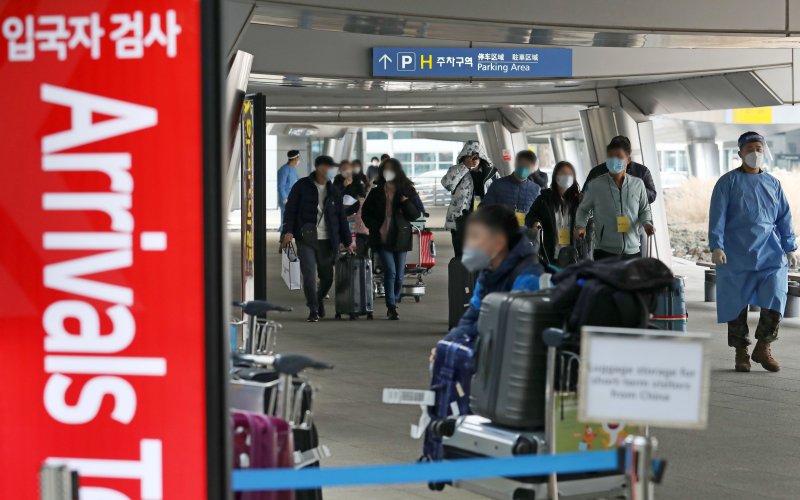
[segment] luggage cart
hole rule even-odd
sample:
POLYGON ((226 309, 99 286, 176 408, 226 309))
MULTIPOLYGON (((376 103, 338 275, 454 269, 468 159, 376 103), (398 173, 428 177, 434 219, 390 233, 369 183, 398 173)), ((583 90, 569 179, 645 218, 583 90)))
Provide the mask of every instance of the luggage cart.
MULTIPOLYGON (((475 415, 460 416, 456 420, 440 421, 433 429, 442 436, 445 459, 484 457, 506 457, 536 454, 541 455, 565 452, 573 433, 559 425, 559 421, 570 420, 566 403, 576 396, 580 361, 576 341, 560 329, 548 328, 543 333, 544 342, 548 347, 545 400, 545 427, 523 430, 507 428, 493 424, 489 419, 475 415)), ((562 476, 555 475, 519 478, 493 478, 480 480, 456 481, 452 486, 498 500, 514 500, 597 499, 624 499, 628 481, 623 473, 615 471, 562 476)), ((614 436, 614 445, 620 444, 625 436, 624 427, 617 424, 598 424, 610 440, 614 436)), ((601 445, 608 446, 598 435, 595 443, 588 444, 583 449, 598 449, 601 445)), ((432 483, 430 489, 441 489, 443 484, 432 483)))
POLYGON ((404 281, 398 301, 401 301, 403 297, 414 297, 415 302, 420 302, 421 298, 426 292, 426 285, 423 278, 430 273, 435 265, 436 248, 432 233, 425 231, 425 226, 426 220, 422 218, 411 223, 414 240, 414 245, 409 253, 412 262, 407 262, 404 271, 404 281))
MULTIPOLYGON (((295 468, 318 467, 322 459, 332 456, 328 447, 320 444, 317 429, 313 418, 315 387, 303 372, 310 369, 317 370, 332 369, 333 365, 296 354, 275 354, 277 328, 269 329, 265 314, 269 311, 292 311, 289 307, 278 306, 262 301, 234 302, 234 306, 242 307, 244 320, 231 322, 231 334, 238 334, 238 329, 242 327, 243 348, 233 350, 228 396, 231 408, 279 417, 289 424, 293 434, 294 446, 293 458, 295 468)), ((322 494, 320 489, 295 491, 296 500, 322 500, 322 494)))

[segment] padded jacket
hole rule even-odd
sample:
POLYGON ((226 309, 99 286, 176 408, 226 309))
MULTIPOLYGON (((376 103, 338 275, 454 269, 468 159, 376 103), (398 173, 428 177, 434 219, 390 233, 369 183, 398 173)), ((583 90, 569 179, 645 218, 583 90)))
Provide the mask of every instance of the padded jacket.
MULTIPOLYGON (((284 215, 283 233, 291 233, 296 237, 300 236, 304 224, 317 224, 318 193, 313 172, 308 176, 304 177, 295 183, 290 192, 284 215)), ((350 245, 352 239, 342 202, 342 193, 330 182, 326 182, 327 194, 323 214, 328 231, 330 245, 333 251, 338 252, 339 244, 350 245)))
POLYGON ((381 242, 380 229, 385 220, 386 208, 386 197, 383 183, 380 183, 370 190, 365 201, 361 214, 364 223, 369 231, 369 244, 371 248, 376 249, 383 247, 400 252, 412 250, 412 231, 411 222, 416 220, 423 214, 417 204, 418 195, 414 187, 410 185, 397 191, 393 197, 392 214, 392 220, 389 225, 386 244, 381 242), (407 197, 406 201, 401 201, 403 196, 407 197))
POLYGON ((534 291, 539 289, 539 277, 544 271, 538 263, 533 244, 521 231, 515 243, 506 257, 496 270, 484 270, 480 272, 469 306, 458 323, 446 336, 445 340, 456 342, 472 347, 478 335, 477 325, 483 298, 490 293, 520 290, 534 291))

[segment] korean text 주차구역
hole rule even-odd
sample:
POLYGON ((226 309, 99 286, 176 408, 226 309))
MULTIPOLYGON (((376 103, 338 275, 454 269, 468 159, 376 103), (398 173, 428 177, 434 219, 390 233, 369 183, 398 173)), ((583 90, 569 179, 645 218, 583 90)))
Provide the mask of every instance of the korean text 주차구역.
POLYGON ((146 50, 156 45, 164 47, 167 57, 174 58, 177 54, 177 41, 182 29, 178 21, 175 10, 168 10, 162 14, 157 12, 146 14, 141 11, 104 15, 93 13, 77 16, 53 15, 28 15, 21 17, 6 17, 0 24, 0 32, 7 45, 6 53, 9 62, 33 62, 39 54, 54 53, 58 61, 65 61, 74 52, 81 49, 88 50, 92 59, 101 59, 104 37, 113 42, 114 56, 118 59, 142 59, 146 50))

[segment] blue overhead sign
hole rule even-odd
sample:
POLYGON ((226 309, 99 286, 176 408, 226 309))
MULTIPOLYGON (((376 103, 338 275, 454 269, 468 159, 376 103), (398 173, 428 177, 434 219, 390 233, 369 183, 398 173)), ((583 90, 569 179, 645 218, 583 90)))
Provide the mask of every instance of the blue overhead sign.
POLYGON ((417 78, 440 77, 508 78, 551 78, 572 76, 572 50, 567 48, 404 48, 373 48, 372 75, 376 77, 400 77, 417 78))

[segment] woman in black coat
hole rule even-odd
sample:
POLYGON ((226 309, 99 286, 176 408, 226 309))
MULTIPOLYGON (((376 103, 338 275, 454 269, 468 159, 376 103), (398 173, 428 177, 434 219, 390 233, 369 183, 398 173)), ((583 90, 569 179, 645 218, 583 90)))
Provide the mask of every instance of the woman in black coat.
POLYGON ((418 196, 413 184, 406 176, 398 159, 391 158, 382 163, 373 188, 369 192, 362 208, 362 218, 369 231, 369 246, 379 254, 383 265, 385 294, 388 320, 399 320, 396 305, 397 299, 401 293, 407 251, 412 250, 412 229, 411 222, 419 218, 421 213, 415 201, 418 196))
POLYGON ((575 214, 580 201, 580 189, 576 179, 574 166, 566 161, 560 161, 554 168, 550 188, 543 190, 539 196, 534 202, 525 219, 525 226, 536 229, 541 229, 543 242, 540 251, 540 256, 548 263, 556 263, 561 249, 568 246, 575 246, 573 235, 575 220, 575 214))

